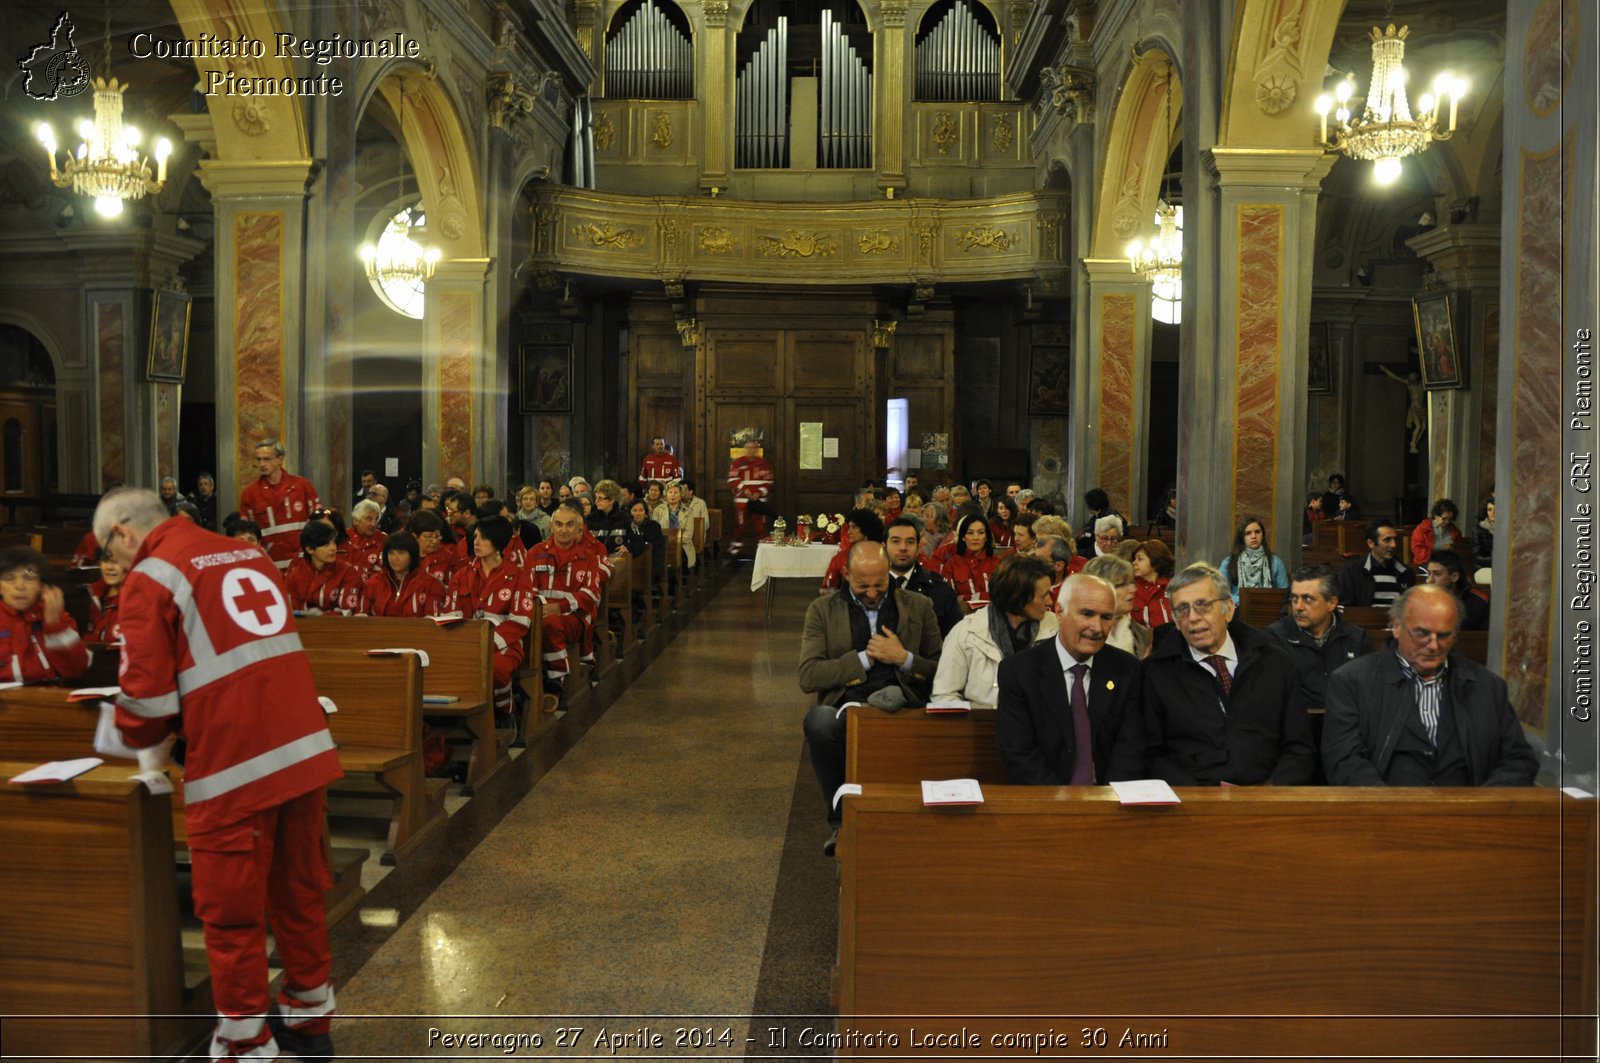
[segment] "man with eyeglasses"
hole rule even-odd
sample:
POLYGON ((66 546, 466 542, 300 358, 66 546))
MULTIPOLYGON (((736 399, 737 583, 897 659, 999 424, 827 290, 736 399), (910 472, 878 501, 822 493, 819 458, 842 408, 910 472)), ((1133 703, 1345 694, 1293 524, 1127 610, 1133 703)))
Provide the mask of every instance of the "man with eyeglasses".
POLYGON ((1440 586, 1422 585, 1407 590, 1391 607, 1391 645, 1347 665, 1329 679, 1322 757, 1330 785, 1361 786, 1523 786, 1533 784, 1539 764, 1509 703, 1505 681, 1481 665, 1452 653, 1461 620, 1459 599, 1440 586))
POLYGON ((1289 596, 1290 614, 1275 621, 1266 630, 1295 662, 1300 673, 1303 693, 1309 708, 1323 708, 1326 704, 1327 679, 1335 670, 1370 652, 1371 645, 1366 632, 1338 616, 1339 597, 1337 593, 1335 572, 1326 565, 1310 565, 1297 570, 1292 576, 1289 596))
POLYGON ((1226 578, 1212 565, 1197 562, 1174 577, 1168 588, 1176 629, 1160 639, 1141 672, 1144 736, 1149 773, 1174 785, 1304 785, 1313 782, 1316 756, 1298 672, 1292 660, 1265 634, 1234 619, 1235 609, 1226 578))

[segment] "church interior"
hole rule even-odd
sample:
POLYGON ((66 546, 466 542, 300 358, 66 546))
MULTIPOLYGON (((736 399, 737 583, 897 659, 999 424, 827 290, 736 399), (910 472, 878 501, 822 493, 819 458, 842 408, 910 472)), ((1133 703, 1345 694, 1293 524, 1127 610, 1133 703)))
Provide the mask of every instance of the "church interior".
MULTIPOLYGON (((256 478, 257 442, 280 439, 289 469, 336 503, 355 497, 363 469, 388 484, 488 483, 509 500, 523 483, 635 479, 638 459, 661 436, 712 510, 734 511, 727 465, 753 435, 773 466, 772 506, 785 518, 847 510, 862 484, 1019 482, 1078 527, 1092 487, 1142 530, 1177 499, 1170 539, 1178 564, 1226 557, 1241 514, 1258 514, 1272 548, 1296 568, 1307 501, 1341 475, 1366 515, 1410 528, 1450 498, 1466 528, 1493 506, 1486 655, 1540 760, 1539 789, 1600 791, 1592 714, 1591 330, 1596 325, 1596 13, 1581 0, 387 0, 296 5, 225 0, 120 0, 67 11, 15 3, 0 7, 9 70, 0 113, 0 491, 9 533, 82 524, 108 488, 212 477, 224 512, 256 478), (1379 54, 1403 58, 1405 137, 1382 140, 1346 110, 1350 83, 1372 106, 1379 54), (129 175, 97 190, 76 145, 114 110, 129 175)), ((584 1043, 628 1017, 711 1030, 710 1054, 870 1054, 881 1049, 827 1042, 841 998, 839 886, 800 735, 794 645, 811 592, 786 583, 772 607, 724 550, 611 674, 475 791, 452 784, 446 824, 390 869, 378 836, 348 914, 333 927, 340 1049, 374 1058, 445 1058, 428 1016, 474 1016, 453 1030, 491 1030, 500 1016, 589 1016, 584 1043)), ((1586 971, 1572 1007, 1593 1016, 1596 973, 1586 971)))

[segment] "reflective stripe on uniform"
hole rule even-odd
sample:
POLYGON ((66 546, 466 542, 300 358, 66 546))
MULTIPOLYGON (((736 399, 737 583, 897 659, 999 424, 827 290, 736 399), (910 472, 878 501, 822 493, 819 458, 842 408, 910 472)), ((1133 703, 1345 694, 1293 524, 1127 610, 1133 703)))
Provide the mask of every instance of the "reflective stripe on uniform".
POLYGON ((188 694, 251 664, 300 651, 302 647, 297 634, 290 632, 269 638, 254 640, 222 654, 217 653, 193 600, 193 587, 175 565, 157 558, 147 558, 133 569, 163 586, 172 596, 181 616, 190 657, 196 663, 177 675, 179 694, 188 694))
POLYGON ((333 1014, 336 1008, 336 1003, 332 983, 328 982, 316 989, 305 991, 284 990, 280 1000, 280 1012, 286 1026, 294 1028, 307 1024, 316 1019, 333 1014), (281 1006, 286 1002, 288 1007, 281 1006))
POLYGON ((118 704, 132 713, 143 718, 154 719, 177 715, 180 709, 179 696, 176 690, 153 698, 132 698, 125 695, 119 697, 118 704))
POLYGON ((45 635, 43 640, 45 647, 55 650, 68 649, 77 645, 81 640, 78 632, 74 629, 69 627, 57 632, 45 635))
POLYGON ((336 748, 330 731, 323 729, 210 775, 194 780, 184 779, 184 797, 186 805, 192 805, 217 797, 336 748))
POLYGON ((216 1036, 232 1041, 247 1040, 259 1034, 266 1019, 266 1014, 250 1015, 234 1018, 219 1013, 216 1036))
POLYGON ((306 520, 275 525, 263 528, 261 534, 263 538, 270 536, 292 532, 297 533, 307 525, 306 520))

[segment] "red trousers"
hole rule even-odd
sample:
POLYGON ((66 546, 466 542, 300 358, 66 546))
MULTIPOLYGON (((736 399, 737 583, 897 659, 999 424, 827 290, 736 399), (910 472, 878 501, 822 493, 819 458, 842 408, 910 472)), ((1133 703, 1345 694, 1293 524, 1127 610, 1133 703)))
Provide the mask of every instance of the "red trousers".
POLYGON ((592 655, 593 635, 591 626, 582 615, 571 613, 543 617, 543 643, 544 669, 546 677, 559 682, 565 679, 569 671, 567 648, 574 643, 580 644, 580 656, 592 655))
POLYGON ((270 923, 286 978, 279 1002, 289 1026, 309 1034, 328 1033, 332 1019, 331 966, 323 896, 332 883, 324 847, 325 791, 319 788, 234 824, 190 836, 195 912, 202 921, 219 1027, 213 1046, 213 1057, 244 1056, 272 1039, 264 1020, 271 1006, 267 956, 267 928, 270 923))

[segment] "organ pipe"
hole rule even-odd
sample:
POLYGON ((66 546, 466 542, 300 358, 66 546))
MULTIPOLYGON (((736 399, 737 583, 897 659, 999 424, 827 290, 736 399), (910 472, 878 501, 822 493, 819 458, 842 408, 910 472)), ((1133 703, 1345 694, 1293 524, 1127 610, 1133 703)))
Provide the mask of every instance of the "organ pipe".
POLYGON ((999 100, 1000 40, 976 18, 966 0, 957 0, 940 21, 915 46, 915 91, 917 99, 942 101, 999 100))
POLYGON ((693 94, 693 50, 691 41, 652 0, 646 0, 608 39, 605 46, 606 88, 608 97, 659 99, 691 98, 693 94))

